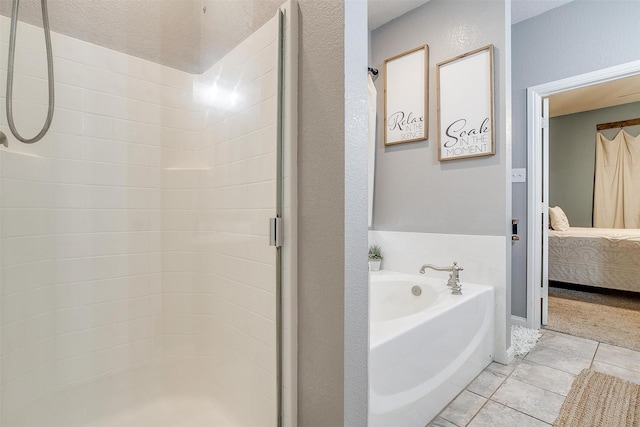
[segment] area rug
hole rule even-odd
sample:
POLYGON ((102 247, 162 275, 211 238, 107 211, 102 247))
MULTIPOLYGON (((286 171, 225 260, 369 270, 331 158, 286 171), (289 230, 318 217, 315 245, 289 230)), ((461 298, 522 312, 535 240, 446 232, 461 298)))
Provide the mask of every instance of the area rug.
POLYGON ((520 356, 525 354, 535 347, 536 344, 541 335, 538 330, 530 329, 520 326, 513 325, 511 329, 511 343, 514 349, 515 356, 520 356))
POLYGON ((547 329, 564 333, 634 350, 640 351, 640 297, 625 297, 617 295, 606 295, 549 287, 549 311, 547 329))
POLYGON ((576 377, 566 398, 561 407, 559 415, 553 425, 555 427, 640 427, 640 385, 609 375, 594 371, 586 368, 576 377))

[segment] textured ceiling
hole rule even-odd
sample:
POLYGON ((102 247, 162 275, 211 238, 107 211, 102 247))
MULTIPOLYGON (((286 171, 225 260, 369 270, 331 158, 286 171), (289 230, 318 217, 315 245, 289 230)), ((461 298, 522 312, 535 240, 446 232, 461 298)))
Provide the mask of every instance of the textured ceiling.
MULTIPOLYGON (((65 35, 191 73, 200 73, 205 70, 272 17, 283 0, 81 0, 48 0, 49 19, 52 30, 65 35)), ((41 26, 40 0, 20 0, 20 20, 32 24, 41 26)), ((0 14, 11 16, 12 0, 0 0, 0 14)))
POLYGON ((284 4, 286 0, 203 0, 202 4, 207 10, 202 19, 202 26, 201 37, 202 41, 201 50, 202 71, 206 70, 275 15, 279 7, 284 4))
POLYGON ((563 92, 550 96, 550 116, 552 117, 592 110, 635 102, 640 102, 640 75, 636 75, 629 77, 615 80, 578 89, 563 92))

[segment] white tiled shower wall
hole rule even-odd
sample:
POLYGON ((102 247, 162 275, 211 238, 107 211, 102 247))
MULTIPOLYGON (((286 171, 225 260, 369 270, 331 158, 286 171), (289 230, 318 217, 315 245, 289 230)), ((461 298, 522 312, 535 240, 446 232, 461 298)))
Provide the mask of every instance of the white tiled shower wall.
MULTIPOLYGON (((51 131, 41 142, 25 146, 10 138, 10 147, 0 149, 1 197, 1 377, 3 418, 28 422, 91 419, 104 403, 91 405, 91 397, 120 397, 124 405, 139 390, 181 387, 224 396, 235 402, 237 412, 257 425, 275 410, 275 309, 274 250, 266 245, 267 218, 275 209, 275 170, 264 165, 275 158, 275 110, 276 20, 272 21, 201 77, 192 75, 53 33, 55 51, 56 109, 51 131), (235 105, 203 104, 202 91, 217 76, 226 90, 236 90, 235 105), (178 374, 190 372, 200 379, 198 383, 184 381, 178 374), (60 409, 64 395, 77 408, 60 409), (242 405, 259 402, 250 412, 242 405)), ((46 113, 46 68, 41 29, 21 23, 16 60, 14 110, 17 127, 29 137, 38 131, 46 113)), ((7 57, 9 19, 0 17, 0 58, 7 57)), ((0 128, 9 135, 2 96, 0 128)), ((6 63, 0 65, 0 80, 6 80, 6 63)))

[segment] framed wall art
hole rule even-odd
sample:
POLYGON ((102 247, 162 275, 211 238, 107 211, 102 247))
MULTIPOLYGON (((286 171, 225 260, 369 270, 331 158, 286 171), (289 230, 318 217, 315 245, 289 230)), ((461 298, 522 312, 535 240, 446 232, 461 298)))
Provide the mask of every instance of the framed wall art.
POLYGON ((491 155, 495 154, 494 132, 493 59, 493 46, 489 45, 440 63, 436 65, 438 100, 438 157, 440 161, 491 155))
POLYGON ((416 48, 385 60, 384 67, 385 84, 384 93, 384 145, 392 145, 423 140, 428 138, 428 104, 427 100, 428 82, 428 45, 423 45, 416 48))

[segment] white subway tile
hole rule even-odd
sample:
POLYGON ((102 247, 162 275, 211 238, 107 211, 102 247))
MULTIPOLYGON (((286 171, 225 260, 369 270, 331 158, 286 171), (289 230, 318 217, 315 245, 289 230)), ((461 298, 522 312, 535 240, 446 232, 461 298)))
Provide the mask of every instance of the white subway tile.
POLYGON ((167 335, 163 337, 163 354, 170 355, 196 355, 196 346, 194 342, 194 337, 189 335, 167 335))
POLYGON ((254 338, 257 339, 274 348, 276 347, 276 329, 275 322, 268 320, 261 316, 252 313, 248 313, 249 331, 249 335, 254 338))
POLYGON ((54 277, 55 273, 55 265, 53 261, 49 259, 39 262, 2 267, 1 271, 2 277, 2 295, 8 295, 50 285, 55 283, 54 277))
POLYGON ((19 264, 38 262, 53 258, 54 254, 54 241, 51 235, 38 235, 31 236, 3 238, 1 243, 2 255, 2 266, 9 266, 19 264))
POLYGON ((42 341, 55 335, 54 312, 47 312, 42 314, 14 322, 6 324, 2 326, 2 354, 12 353, 29 346, 32 346, 38 342, 42 341))
POLYGON ((82 197, 86 198, 85 206, 90 209, 125 209, 129 207, 128 203, 129 193, 129 189, 122 187, 117 187, 97 186, 87 186, 84 190, 82 197))
POLYGON ((93 92, 107 94, 114 96, 126 96, 127 77, 108 70, 91 66, 85 66, 83 86, 88 92, 93 92))
POLYGON ((63 209, 79 209, 86 206, 86 187, 82 185, 68 184, 58 184, 53 186, 52 191, 53 203, 56 208, 63 209))
POLYGON ((88 231, 87 225, 88 219, 88 212, 76 209, 53 209, 51 214, 53 219, 53 232, 58 233, 71 233, 88 231))
POLYGON ((78 160, 82 160, 84 155, 83 150, 86 141, 82 136, 50 132, 48 135, 52 136, 51 144, 53 148, 52 150, 56 158, 78 160))
POLYGON ((91 327, 91 310, 87 307, 72 307, 74 308, 56 310, 55 315, 56 316, 55 323, 57 334, 63 334, 81 331, 90 327, 91 327))
MULTIPOLYGON (((62 84, 61 83, 56 85, 55 102, 57 107, 77 111, 82 111, 84 103, 84 91, 80 88, 74 86, 62 84)), ((47 90, 45 88, 42 95, 41 91, 39 95, 46 102, 48 102, 47 90)))
POLYGON ((25 75, 45 80, 47 79, 47 67, 46 56, 44 52, 40 52, 30 49, 20 49, 20 54, 15 56, 15 69, 18 70, 25 75))
POLYGON ((163 251, 163 258, 162 269, 163 273, 170 272, 174 273, 177 272, 182 272, 189 273, 195 271, 196 261, 193 252, 177 252, 163 251))
MULTIPOLYGON (((110 139, 113 135, 113 119, 104 115, 88 114, 83 114, 84 127, 83 134, 89 137, 110 139)), ((109 109, 108 105, 106 108, 109 109)))
POLYGON ((2 384, 4 385, 18 378, 49 364, 54 360, 55 354, 55 341, 51 338, 33 344, 33 345, 3 356, 1 369, 2 377, 2 384))
POLYGON ((3 411, 9 412, 14 409, 33 399, 50 391, 53 387, 55 379, 53 364, 46 364, 36 368, 7 385, 3 391, 3 411))
POLYGON ((60 260, 55 260, 52 268, 54 272, 53 276, 55 284, 60 284, 76 282, 81 282, 83 275, 83 259, 62 259, 60 260))
MULTIPOLYGON (((16 98, 13 103, 13 117, 15 126, 23 137, 30 138, 38 134, 46 120, 48 109, 48 105, 45 103, 32 103, 16 98)), ((7 115, 3 113, 2 122, 3 125, 8 123, 6 120, 7 115)), ((53 117, 52 128, 58 118, 57 115, 53 117)), ((13 138, 13 135, 9 134, 8 137, 11 142, 13 138)))
POLYGON ((54 248, 52 254, 55 259, 75 258, 79 258, 84 255, 83 238, 82 234, 59 234, 54 236, 53 241, 54 248))
MULTIPOLYGON (((48 101, 48 83, 46 79, 39 78, 19 73, 14 72, 13 85, 13 96, 12 98, 14 102, 23 102, 29 104, 35 104, 46 105, 48 101)), ((59 90, 56 92, 61 92, 65 90, 59 90)))
POLYGON ((84 140, 84 144, 83 148, 84 152, 84 159, 90 162, 119 163, 127 163, 127 158, 128 144, 114 140, 99 138, 94 138, 86 137, 84 140))
POLYGON ((46 286, 5 296, 3 301, 2 324, 14 322, 54 311, 53 296, 53 290, 51 286, 46 286))
POLYGON ((193 304, 195 301, 195 296, 185 293, 165 293, 162 297, 162 301, 164 314, 171 315, 192 315, 193 304))
POLYGON ((114 138, 120 141, 131 142, 148 145, 159 146, 165 132, 163 128, 149 124, 142 123, 131 120, 119 118, 113 118, 113 134, 114 138))
POLYGON ((56 335, 56 360, 60 360, 80 356, 92 351, 89 340, 89 330, 84 330, 65 334, 56 335))
POLYGON ((245 201, 246 205, 241 207, 249 207, 253 209, 275 209, 276 203, 276 190, 275 181, 268 181, 247 185, 246 188, 247 196, 245 201))
MULTIPOLYGON (((84 112, 94 115, 112 117, 118 110, 118 114, 122 114, 122 108, 126 106, 126 102, 123 102, 121 98, 108 93, 98 92, 91 90, 84 90, 84 112)), ((105 137, 111 135, 111 128, 104 135, 99 133, 97 134, 93 133, 87 135, 98 137, 105 137)), ((90 115, 88 119, 92 119, 90 115)))
POLYGON ((56 385, 60 386, 85 380, 90 379, 96 375, 94 371, 91 354, 84 354, 78 357, 65 359, 56 361, 55 365, 56 385))
POLYGON ((152 188, 130 188, 128 192, 128 205, 130 209, 161 209, 161 196, 162 192, 158 189, 152 188))
POLYGON ((56 309, 61 309, 81 307, 89 302, 87 291, 87 286, 85 282, 78 282, 74 283, 66 283, 60 284, 55 287, 55 303, 56 309))
MULTIPOLYGON (((2 173, 2 179, 8 178, 14 180, 23 180, 38 182, 46 182, 51 179, 53 162, 49 159, 37 156, 33 156, 10 152, 4 152, 0 160, 0 166, 2 173)), ((14 185, 20 185, 18 181, 14 185)))
MULTIPOLYGON (((252 289, 247 292, 247 300, 246 307, 254 313, 272 321, 275 321, 276 315, 275 311, 276 303, 276 298, 275 293, 258 289, 252 289)), ((272 289, 275 289, 275 277, 271 277, 272 285, 272 289)))
POLYGON ((12 237, 47 234, 53 232, 53 224, 52 211, 45 209, 9 209, 3 211, 0 216, 2 237, 12 237))
POLYGON ((61 108, 57 108, 52 122, 51 129, 55 132, 60 134, 83 135, 84 129, 84 117, 82 112, 61 108))
POLYGON ((54 57, 54 74, 57 85, 63 84, 75 87, 82 90, 85 79, 85 69, 84 65, 78 62, 62 58, 55 54, 54 57))
POLYGON ((193 272, 167 271, 162 274, 162 282, 161 291, 165 293, 199 293, 199 288, 196 282, 196 274, 193 272))
POLYGON ((54 159, 52 167, 52 174, 51 181, 63 184, 83 184, 83 175, 84 169, 82 161, 76 160, 54 159))
POLYGON ((54 40, 52 40, 52 45, 55 41, 55 56, 79 63, 83 63, 86 59, 86 53, 89 49, 91 45, 89 45, 81 40, 59 34, 55 34, 54 40))
MULTIPOLYGON (((5 42, 4 37, 2 37, 0 44, 0 58, 8 58, 8 42, 9 44, 8 37, 6 41, 5 42)), ((5 71, 7 70, 8 65, 8 61, 0 61, 0 70, 5 71)), ((5 36, 10 32, 8 31, 0 31, 0 36, 5 36)), ((5 77, 6 79, 6 75, 5 73, 5 77)))

